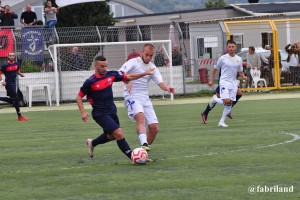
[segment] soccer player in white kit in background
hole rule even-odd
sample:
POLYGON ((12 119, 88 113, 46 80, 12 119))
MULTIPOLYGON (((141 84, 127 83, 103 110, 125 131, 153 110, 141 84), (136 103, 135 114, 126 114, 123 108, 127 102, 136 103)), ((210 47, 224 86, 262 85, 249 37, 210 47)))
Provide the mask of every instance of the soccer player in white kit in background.
POLYGON ((225 123, 226 116, 231 112, 232 104, 236 99, 236 96, 238 87, 236 83, 237 79, 237 72, 241 76, 246 80, 248 78, 243 74, 242 58, 235 54, 236 48, 236 43, 231 40, 227 40, 227 51, 228 53, 220 57, 217 62, 212 71, 211 78, 208 84, 210 87, 214 84, 214 80, 217 70, 221 70, 221 74, 219 82, 220 90, 220 98, 217 98, 217 96, 214 96, 210 103, 217 103, 225 106, 223 112, 223 113, 218 125, 220 127, 229 127, 225 123))
POLYGON ((158 69, 151 61, 153 56, 155 52, 155 48, 152 44, 148 43, 143 46, 143 49, 140 57, 135 58, 131 59, 125 63, 123 65, 119 70, 127 74, 143 73, 149 68, 155 68, 152 75, 148 75, 136 80, 132 81, 124 86, 123 97, 124 95, 124 103, 128 113, 128 115, 131 120, 136 122, 136 129, 141 146, 143 148, 148 151, 149 151, 152 144, 159 130, 158 120, 151 101, 148 90, 149 81, 152 80, 163 90, 175 94, 175 89, 169 86, 164 82, 162 77, 158 69))

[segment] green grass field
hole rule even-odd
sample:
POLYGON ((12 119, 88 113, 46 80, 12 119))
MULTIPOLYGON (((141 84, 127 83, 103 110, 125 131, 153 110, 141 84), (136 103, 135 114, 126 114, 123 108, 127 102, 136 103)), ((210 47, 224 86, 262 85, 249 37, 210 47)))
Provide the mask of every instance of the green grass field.
MULTIPOLYGON (((199 114, 207 104, 156 105, 155 107, 160 123, 160 131, 149 155, 155 162, 137 166, 131 165, 130 161, 121 152, 114 141, 95 148, 94 160, 88 158, 85 142, 85 138, 94 138, 103 132, 90 116, 89 124, 83 124, 78 109, 57 111, 25 112, 25 116, 31 119, 27 122, 17 122, 15 113, 2 113, 6 108, 0 109, 1 149, 0 165, 1 171, 0 178, 0 200, 14 199, 123 199, 127 200, 146 199, 164 200, 171 199, 196 199, 235 199, 239 200, 250 199, 279 199, 292 200, 300 198, 300 128, 299 124, 300 114, 300 106, 299 99, 284 99, 270 100, 240 101, 234 109, 233 115, 235 119, 226 119, 229 128, 217 128, 223 107, 218 105, 210 114, 207 125, 203 125, 199 114), (247 192, 250 185, 256 188, 265 187, 292 187, 293 192, 261 192, 254 194, 247 192)), ((129 121, 124 108, 119 108, 118 112, 122 128, 128 141, 132 148, 139 146, 135 129, 135 124, 129 121)))

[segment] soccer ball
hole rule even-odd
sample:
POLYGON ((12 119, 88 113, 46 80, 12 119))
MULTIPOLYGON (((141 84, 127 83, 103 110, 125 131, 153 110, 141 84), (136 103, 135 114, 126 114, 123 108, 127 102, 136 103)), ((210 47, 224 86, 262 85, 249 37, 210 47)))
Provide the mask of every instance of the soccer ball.
POLYGON ((135 163, 140 164, 145 164, 148 158, 148 154, 147 151, 142 148, 136 148, 132 151, 131 156, 131 160, 133 161, 134 165, 135 163))

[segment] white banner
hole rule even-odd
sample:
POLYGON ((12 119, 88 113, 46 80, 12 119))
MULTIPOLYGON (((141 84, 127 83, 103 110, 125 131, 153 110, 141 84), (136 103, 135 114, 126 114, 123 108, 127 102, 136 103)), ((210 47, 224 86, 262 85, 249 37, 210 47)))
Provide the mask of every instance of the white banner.
POLYGON ((56 0, 56 4, 60 7, 64 7, 69 5, 83 3, 93 2, 97 2, 106 1, 104 0, 56 0))

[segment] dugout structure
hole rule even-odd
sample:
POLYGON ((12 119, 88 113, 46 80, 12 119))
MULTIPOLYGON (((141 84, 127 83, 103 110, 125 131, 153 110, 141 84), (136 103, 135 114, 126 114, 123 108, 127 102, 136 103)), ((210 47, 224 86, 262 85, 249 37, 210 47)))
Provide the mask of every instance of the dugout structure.
MULTIPOLYGON (((172 45, 170 40, 158 40, 156 41, 144 41, 122 42, 88 43, 59 44, 55 44, 49 47, 49 51, 53 61, 53 66, 54 70, 53 75, 53 88, 55 88, 54 93, 56 104, 58 107, 60 102, 70 102, 74 101, 79 90, 85 80, 93 74, 94 68, 92 62, 97 55, 102 55, 106 57, 108 61, 108 70, 118 70, 127 60, 128 55, 133 52, 140 52, 143 48, 144 44, 149 43, 153 44, 157 51, 160 47, 162 48, 164 57, 167 65, 159 68, 164 80, 167 84, 176 88, 178 85, 178 88, 182 87, 182 67, 174 70, 172 64, 172 45), (77 50, 77 56, 72 55, 75 47, 77 50), (176 80, 174 75, 174 71, 177 76, 176 80)), ((161 90, 154 82, 150 81, 149 90, 150 96, 157 96, 173 100, 173 94, 169 95, 168 93, 161 90)), ((114 97, 123 97, 123 82, 117 82, 113 84, 114 97)), ((154 53, 153 60, 155 55, 154 53)))
MULTIPOLYGON (((274 53, 274 70, 270 69, 269 65, 262 66, 262 78, 266 79, 268 83, 268 88, 255 88, 255 90, 285 89, 288 88, 300 88, 300 84, 295 86, 291 85, 291 74, 288 68, 288 63, 286 59, 287 54, 284 47, 288 44, 292 44, 299 43, 300 40, 298 34, 300 30, 300 26, 299 25, 300 19, 279 19, 277 20, 266 20, 244 21, 225 21, 224 24, 226 31, 227 35, 227 39, 231 39, 235 40, 238 44, 238 48, 241 52, 242 47, 247 48, 250 46, 253 46, 257 48, 266 49, 267 46, 272 46, 274 51, 275 52, 280 52, 281 60, 279 60, 279 54, 274 53)), ((300 73, 298 73, 298 77, 300 82, 300 73)), ((242 88, 243 91, 250 89, 242 88)))

